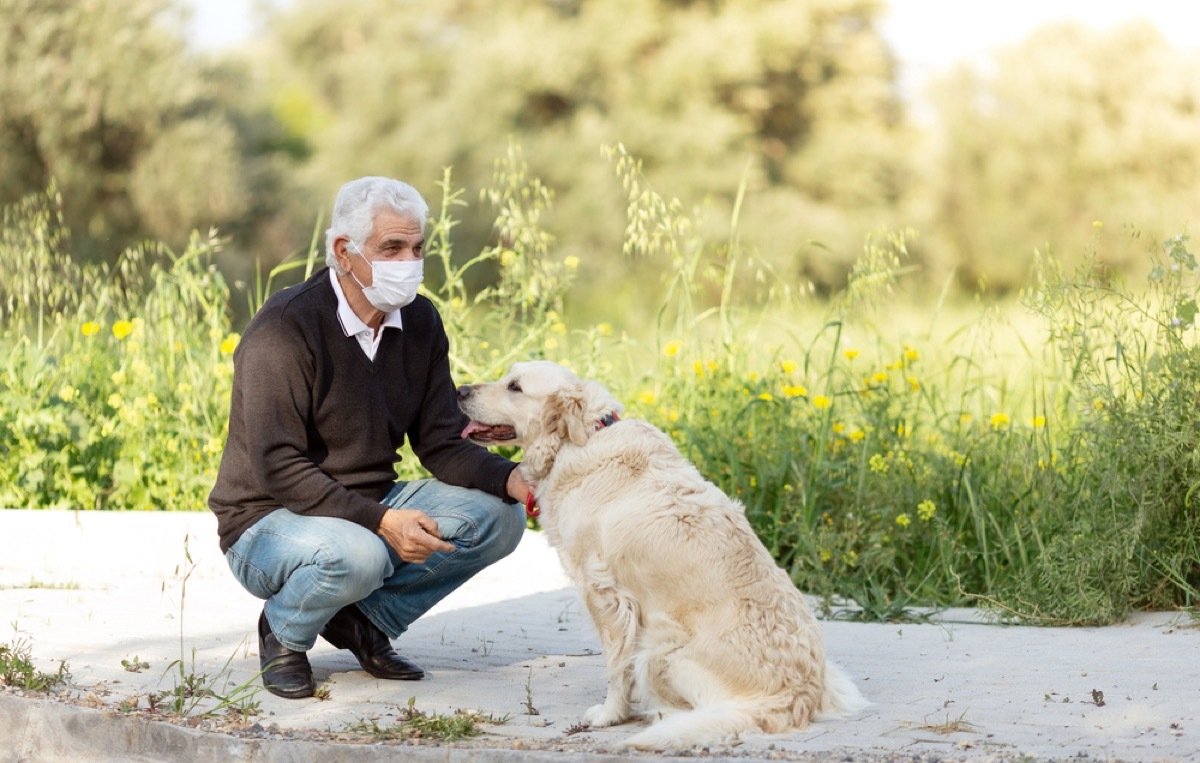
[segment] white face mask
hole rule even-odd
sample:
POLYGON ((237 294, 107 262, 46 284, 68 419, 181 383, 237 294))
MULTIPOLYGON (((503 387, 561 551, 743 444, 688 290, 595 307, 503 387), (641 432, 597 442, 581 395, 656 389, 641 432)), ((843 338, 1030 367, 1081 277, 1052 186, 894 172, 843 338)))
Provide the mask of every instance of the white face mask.
POLYGON ((384 313, 388 313, 412 303, 423 280, 423 260, 369 261, 353 241, 348 241, 358 253, 372 268, 372 286, 364 286, 351 271, 352 278, 362 287, 363 294, 374 307, 384 313))

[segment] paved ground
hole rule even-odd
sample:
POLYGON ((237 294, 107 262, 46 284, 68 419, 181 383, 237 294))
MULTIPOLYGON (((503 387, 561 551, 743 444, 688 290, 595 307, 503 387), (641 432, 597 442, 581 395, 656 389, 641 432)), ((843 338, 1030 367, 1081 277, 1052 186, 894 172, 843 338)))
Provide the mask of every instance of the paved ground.
POLYGON ((432 676, 418 683, 377 681, 359 670, 352 657, 321 642, 310 655, 319 680, 326 681, 329 699, 289 701, 258 691, 256 713, 241 724, 201 716, 208 704, 201 703, 181 721, 152 721, 147 698, 200 676, 223 695, 252 679, 259 666, 254 627, 261 605, 235 583, 217 549, 214 519, 207 513, 85 513, 1 511, 0 516, 0 644, 25 643, 44 672, 65 660, 73 677, 71 690, 57 697, 0 690, 0 760, 369 760, 508 761, 544 759, 594 761, 701 755, 714 759, 892 760, 1065 759, 1140 761, 1200 760, 1200 630, 1182 614, 1147 614, 1118 626, 1069 630, 986 625, 967 610, 950 611, 934 624, 866 624, 825 621, 827 652, 852 675, 875 706, 855 717, 781 737, 757 736, 727 748, 646 756, 615 749, 637 726, 581 731, 575 728, 584 710, 604 697, 603 665, 594 631, 542 535, 529 532, 516 553, 445 600, 396 643, 399 650, 422 664, 432 676), (447 746, 393 741, 348 733, 354 728, 391 727, 411 699, 418 710, 441 714, 469 708, 508 722, 486 725, 483 737, 447 746))

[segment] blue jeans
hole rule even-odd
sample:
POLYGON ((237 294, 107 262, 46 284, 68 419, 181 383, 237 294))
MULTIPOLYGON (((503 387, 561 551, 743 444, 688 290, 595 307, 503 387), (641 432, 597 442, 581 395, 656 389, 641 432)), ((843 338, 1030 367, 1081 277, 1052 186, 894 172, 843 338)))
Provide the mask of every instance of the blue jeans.
POLYGON ((253 595, 265 600, 264 613, 279 643, 294 651, 308 651, 322 628, 345 605, 354 604, 391 639, 400 636, 412 622, 479 571, 514 551, 526 527, 523 508, 480 491, 452 486, 430 479, 408 482, 398 482, 381 503, 393 508, 418 509, 436 519, 442 538, 456 547, 455 551, 434 553, 424 564, 406 563, 376 533, 345 519, 299 515, 281 507, 249 527, 225 555, 236 579, 253 595))

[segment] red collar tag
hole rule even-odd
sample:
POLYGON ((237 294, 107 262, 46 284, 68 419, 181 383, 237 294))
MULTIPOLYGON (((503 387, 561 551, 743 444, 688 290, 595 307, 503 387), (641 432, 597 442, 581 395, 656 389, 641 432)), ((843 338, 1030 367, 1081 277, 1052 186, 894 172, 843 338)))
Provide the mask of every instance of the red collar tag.
POLYGON ((532 488, 528 493, 524 503, 525 510, 527 517, 535 519, 539 516, 540 510, 537 505, 535 496, 532 488))

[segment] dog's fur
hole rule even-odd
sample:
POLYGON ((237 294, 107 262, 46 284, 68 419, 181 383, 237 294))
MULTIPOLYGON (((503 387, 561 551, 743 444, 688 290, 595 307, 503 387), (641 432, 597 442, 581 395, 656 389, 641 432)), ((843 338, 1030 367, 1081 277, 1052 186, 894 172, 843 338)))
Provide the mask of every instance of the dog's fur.
POLYGON ((600 383, 580 380, 572 371, 548 361, 518 362, 500 381, 459 387, 460 408, 473 420, 462 435, 482 445, 510 444, 524 447, 523 475, 535 485, 542 526, 583 597, 601 639, 609 681, 607 701, 588 710, 584 720, 593 727, 620 724, 638 715, 661 719, 625 742, 641 749, 666 749, 718 743, 751 731, 777 733, 806 728, 811 720, 853 714, 868 704, 843 672, 825 661, 821 630, 805 601, 750 528, 742 506, 705 480, 663 433, 644 421, 626 420, 603 426, 605 418, 624 409, 600 383))

